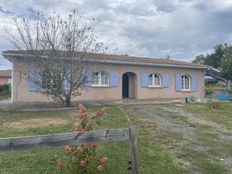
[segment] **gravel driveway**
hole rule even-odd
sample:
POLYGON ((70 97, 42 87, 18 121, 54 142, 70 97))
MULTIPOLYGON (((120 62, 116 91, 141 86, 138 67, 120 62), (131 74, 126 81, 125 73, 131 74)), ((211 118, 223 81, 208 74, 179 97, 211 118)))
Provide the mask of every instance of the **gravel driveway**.
POLYGON ((164 144, 169 149, 171 153, 174 153, 179 160, 185 174, 186 173, 232 173, 232 131, 226 128, 221 124, 205 119, 196 113, 194 113, 186 109, 185 105, 177 105, 174 104, 170 105, 148 105, 124 107, 125 110, 139 127, 146 127, 152 135, 152 139, 154 142, 164 144))

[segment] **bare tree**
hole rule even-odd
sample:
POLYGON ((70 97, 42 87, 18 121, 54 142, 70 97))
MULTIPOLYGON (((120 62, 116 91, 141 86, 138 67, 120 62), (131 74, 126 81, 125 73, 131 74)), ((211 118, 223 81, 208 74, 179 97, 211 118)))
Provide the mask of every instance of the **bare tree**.
POLYGON ((84 23, 81 17, 75 11, 69 15, 67 20, 62 19, 60 16, 55 16, 46 18, 42 15, 38 14, 38 18, 35 22, 25 18, 18 18, 14 20, 17 30, 17 36, 9 32, 11 43, 19 50, 25 50, 21 52, 25 54, 23 61, 27 63, 29 67, 29 79, 31 84, 43 94, 49 96, 54 100, 66 103, 67 107, 71 107, 71 98, 80 95, 81 90, 85 88, 91 79, 90 69, 92 69, 91 63, 88 63, 88 60, 93 59, 95 54, 91 54, 103 51, 103 44, 96 43, 96 39, 94 32, 98 22, 94 19, 89 23, 84 23))

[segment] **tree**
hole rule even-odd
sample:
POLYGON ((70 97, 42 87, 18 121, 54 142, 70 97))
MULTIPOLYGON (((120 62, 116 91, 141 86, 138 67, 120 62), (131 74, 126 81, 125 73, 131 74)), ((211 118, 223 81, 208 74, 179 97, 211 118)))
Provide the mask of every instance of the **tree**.
POLYGON ((205 59, 206 59, 204 55, 202 54, 198 55, 192 62, 192 63, 201 64, 205 64, 205 59))
POLYGON ((225 48, 227 47, 227 44, 221 45, 223 44, 218 44, 220 45, 216 45, 214 49, 214 53, 211 54, 206 56, 205 60, 205 64, 208 65, 210 65, 214 67, 214 68, 218 68, 220 65, 221 60, 223 56, 225 48))
POLYGON ((67 21, 59 16, 45 17, 39 13, 36 21, 31 21, 25 17, 21 18, 15 18, 14 20, 17 30, 17 36, 16 36, 9 32, 11 42, 18 50, 25 50, 26 55, 24 60, 30 68, 29 73, 29 77, 33 84, 39 89, 42 94, 49 96, 54 100, 66 103, 67 107, 71 106, 71 98, 80 95, 81 90, 85 88, 87 83, 91 80, 91 75, 90 71, 94 66, 87 62, 90 59, 94 59, 94 53, 103 51, 103 44, 96 43, 96 38, 94 32, 98 22, 96 22, 94 18, 90 23, 84 23, 81 17, 74 11, 68 16, 67 21))
POLYGON ((221 59, 223 58, 224 53, 225 49, 229 46, 228 45, 226 42, 223 46, 223 44, 216 45, 214 48, 214 52, 210 54, 208 54, 205 56, 202 54, 198 55, 192 62, 192 63, 203 64, 209 65, 214 67, 215 68, 219 68, 220 66, 221 59))
POLYGON ((223 76, 224 77, 228 79, 232 80, 232 46, 228 46, 225 50, 223 57, 221 61, 220 66, 222 70, 221 72, 223 76))

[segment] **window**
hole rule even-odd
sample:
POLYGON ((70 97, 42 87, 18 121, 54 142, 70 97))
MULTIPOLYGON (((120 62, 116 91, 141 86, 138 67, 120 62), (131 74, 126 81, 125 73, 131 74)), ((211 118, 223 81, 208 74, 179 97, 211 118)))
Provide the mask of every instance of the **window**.
POLYGON ((149 77, 149 87, 161 87, 161 76, 157 74, 150 74, 149 77))
POLYGON ((191 79, 189 75, 183 75, 181 76, 182 82, 182 90, 185 91, 190 91, 190 85, 191 87, 190 80, 191 79))
POLYGON ((105 72, 97 72, 93 74, 93 79, 92 86, 109 86, 109 75, 105 72))

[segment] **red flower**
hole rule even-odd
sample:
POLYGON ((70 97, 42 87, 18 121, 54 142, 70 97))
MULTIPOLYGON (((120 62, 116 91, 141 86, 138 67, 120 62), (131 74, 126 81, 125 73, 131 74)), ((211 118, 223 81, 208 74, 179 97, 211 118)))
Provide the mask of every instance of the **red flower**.
POLYGON ((76 150, 77 150, 78 154, 82 154, 84 151, 82 147, 80 146, 78 146, 76 150))
POLYGON ((104 164, 105 164, 108 159, 108 157, 104 157, 101 159, 101 163, 104 164))
POLYGON ((98 171, 102 171, 103 167, 102 165, 98 165, 97 170, 98 171))
POLYGON ((85 113, 87 110, 82 104, 79 104, 79 112, 85 113))
POLYGON ((81 166, 83 166, 87 163, 83 160, 81 160, 80 163, 81 166))
POLYGON ((60 169, 62 169, 66 166, 65 165, 63 161, 61 161, 57 163, 57 167, 60 169))
POLYGON ((101 117, 106 111, 106 110, 105 106, 104 108, 101 108, 96 114, 97 117, 101 117))
POLYGON ((88 149, 89 146, 90 148, 90 145, 86 144, 85 144, 82 146, 84 150, 88 149))
POLYGON ((96 117, 100 117, 102 115, 101 111, 99 111, 96 113, 96 117))
POLYGON ((88 120, 88 115, 85 113, 79 113, 79 116, 81 120, 88 120))
POLYGON ((72 149, 71 145, 66 145, 68 146, 65 146, 64 150, 67 154, 68 153, 72 151, 72 149))
POLYGON ((91 156, 87 156, 85 160, 88 162, 92 160, 93 159, 93 155, 89 155, 91 156))

